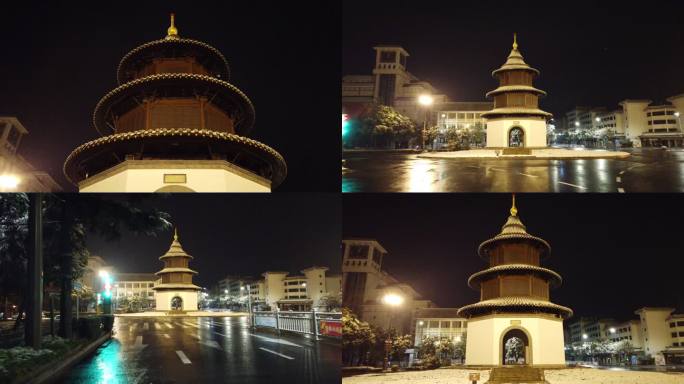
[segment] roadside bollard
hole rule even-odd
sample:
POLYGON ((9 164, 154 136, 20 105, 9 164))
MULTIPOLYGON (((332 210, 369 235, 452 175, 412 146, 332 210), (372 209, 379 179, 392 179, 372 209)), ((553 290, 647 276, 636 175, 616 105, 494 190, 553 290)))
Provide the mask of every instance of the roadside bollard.
POLYGON ((480 380, 480 373, 469 373, 469 379, 472 383, 473 384, 477 384, 477 381, 480 380))

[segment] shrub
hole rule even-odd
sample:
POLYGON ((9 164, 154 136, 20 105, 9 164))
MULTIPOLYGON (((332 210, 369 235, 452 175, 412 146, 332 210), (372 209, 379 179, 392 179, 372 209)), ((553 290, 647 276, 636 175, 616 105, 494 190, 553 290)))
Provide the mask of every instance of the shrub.
POLYGON ((422 363, 421 365, 426 369, 435 369, 440 367, 440 360, 434 355, 429 355, 422 359, 422 363))

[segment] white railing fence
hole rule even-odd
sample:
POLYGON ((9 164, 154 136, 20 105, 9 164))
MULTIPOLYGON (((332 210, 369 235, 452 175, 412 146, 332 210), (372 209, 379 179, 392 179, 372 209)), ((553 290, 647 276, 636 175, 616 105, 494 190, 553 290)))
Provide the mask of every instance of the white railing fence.
POLYGON ((274 311, 253 311, 250 324, 254 327, 272 328, 278 332, 285 331, 313 335, 317 339, 321 336, 337 338, 341 338, 342 332, 341 313, 312 311, 308 312, 274 311))

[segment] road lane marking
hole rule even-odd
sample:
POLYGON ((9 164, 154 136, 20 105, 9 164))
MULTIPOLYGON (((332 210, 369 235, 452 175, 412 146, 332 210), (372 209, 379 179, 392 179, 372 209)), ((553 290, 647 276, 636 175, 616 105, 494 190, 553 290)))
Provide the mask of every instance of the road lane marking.
POLYGON ((149 330, 149 323, 145 322, 143 325, 143 329, 145 330, 149 330))
POLYGON ((176 353, 180 359, 183 363, 184 364, 191 364, 191 362, 188 358, 184 353, 183 351, 179 350, 177 350, 176 353))
POLYGON ((294 357, 288 356, 277 352, 272 350, 261 347, 259 347, 259 349, 282 357, 290 360, 294 360, 294 357))
POLYGON ((136 329, 138 324, 137 323, 133 323, 130 327, 130 332, 134 332, 136 329))
POLYGON ((185 324, 192 327, 199 329, 199 325, 198 327, 197 325, 192 323, 184 322, 184 324, 185 324))
POLYGON ((536 178, 540 176, 530 174, 522 173, 518 173, 518 174, 530 177, 533 177, 536 178))
POLYGON ((624 169, 623 171, 619 172, 619 175, 623 175, 625 173, 624 169))
POLYGON ((616 178, 616 182, 621 183, 621 177, 619 176, 617 177, 616 178))
POLYGON ((562 184, 586 190, 588 188, 578 185, 576 185, 560 181, 558 182, 561 184, 562 184))
POLYGON ((506 170, 502 169, 500 169, 492 167, 492 168, 489 169, 493 171, 506 172, 506 170))
POLYGON ((160 329, 162 328, 160 324, 155 322, 154 324, 156 329, 158 330, 162 330, 160 329))
POLYGON ((168 339, 170 339, 170 338, 169 334, 164 333, 163 336, 168 339))
POLYGON ((217 341, 213 340, 210 340, 206 341, 200 341, 199 344, 206 345, 210 347, 222 350, 217 341))
POLYGON ((625 190, 622 188, 618 188, 618 192, 621 193, 625 193, 625 190))
POLYGON ((164 325, 166 325, 169 329, 173 329, 174 327, 169 323, 164 323, 164 325))
POLYGON ((303 348, 303 346, 293 343, 287 340, 274 338, 270 338, 265 336, 254 334, 249 334, 253 336, 269 342, 279 343, 281 344, 303 348))

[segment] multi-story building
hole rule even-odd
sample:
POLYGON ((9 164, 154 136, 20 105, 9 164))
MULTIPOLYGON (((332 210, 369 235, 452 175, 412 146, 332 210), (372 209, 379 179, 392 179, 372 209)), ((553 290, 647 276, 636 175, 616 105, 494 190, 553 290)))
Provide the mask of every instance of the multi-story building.
POLYGON ((393 107, 400 113, 407 116, 421 125, 434 114, 430 111, 438 110, 441 104, 448 101, 447 96, 441 93, 430 83, 419 79, 407 70, 407 58, 409 54, 403 47, 394 45, 379 45, 373 48, 376 53, 375 65, 371 76, 365 75, 352 75, 344 76, 342 80, 342 96, 343 112, 353 117, 357 116, 368 104, 376 103, 393 107), (433 106, 427 108, 418 103, 418 97, 424 94, 431 95, 433 99, 433 106))
POLYGON ((680 147, 684 146, 684 135, 681 130, 679 113, 672 104, 662 104, 660 105, 651 105, 645 108, 647 124, 647 130, 640 135, 640 139, 642 147, 658 147, 662 146, 673 147, 680 147))
POLYGON ((422 299, 421 295, 408 284, 402 283, 381 268, 382 262, 387 252, 377 240, 371 239, 343 239, 342 279, 343 305, 356 313, 360 319, 376 326, 396 329, 401 333, 412 333, 414 329, 412 323, 418 310, 436 306, 429 300, 422 299), (390 296, 395 300, 389 301, 390 296))
POLYGON ((439 149, 445 146, 447 133, 451 130, 461 131, 466 130, 481 129, 486 133, 486 120, 481 116, 483 112, 490 111, 493 107, 493 103, 489 102, 446 102, 441 104, 436 112, 437 127, 439 127, 440 135, 434 139, 433 148, 439 149))
POLYGON ((642 338, 640 324, 638 320, 629 320, 624 322, 617 322, 611 325, 606 329, 604 329, 603 336, 606 339, 615 342, 628 341, 634 348, 638 350, 642 348, 642 338))
POLYGON ((14 117, 0 117, 0 191, 5 192, 57 192, 62 190, 61 186, 46 172, 36 170, 33 166, 18 153, 19 146, 22 141, 22 138, 28 134, 28 130, 14 117))
POLYGON ((140 310, 155 309, 156 291, 152 288, 159 283, 161 279, 153 273, 114 273, 114 284, 112 288, 112 295, 114 299, 114 304, 118 310, 123 308, 124 299, 129 302, 137 302, 136 309, 140 310))
POLYGON ((282 310, 309 311, 313 309, 321 311, 326 309, 329 298, 339 299, 341 292, 341 278, 339 274, 327 274, 328 267, 314 266, 301 271, 302 275, 292 275, 284 271, 267 271, 262 274, 263 279, 252 283, 252 295, 258 300, 262 301, 265 306, 282 310))
POLYGON ((597 319, 596 317, 576 317, 569 320, 566 324, 566 328, 568 331, 569 339, 568 341, 573 344, 578 343, 585 341, 584 335, 587 335, 587 339, 588 337, 587 328, 596 323, 597 319))
POLYGON ((639 316, 642 332, 642 344, 644 347, 644 354, 653 356, 664 351, 667 347, 672 345, 673 340, 671 334, 668 321, 675 308, 659 307, 644 307, 634 311, 639 316))
POLYGON ((433 337, 439 339, 447 338, 455 342, 461 342, 467 329, 467 319, 457 316, 458 308, 427 308, 417 310, 415 316, 415 332, 414 345, 419 347, 424 337, 433 337))
POLYGON ((596 134, 600 136, 612 136, 617 140, 623 139, 625 137, 624 118, 624 112, 621 110, 614 110, 610 111, 606 111, 597 115, 598 120, 594 119, 597 123, 597 129, 596 134))

